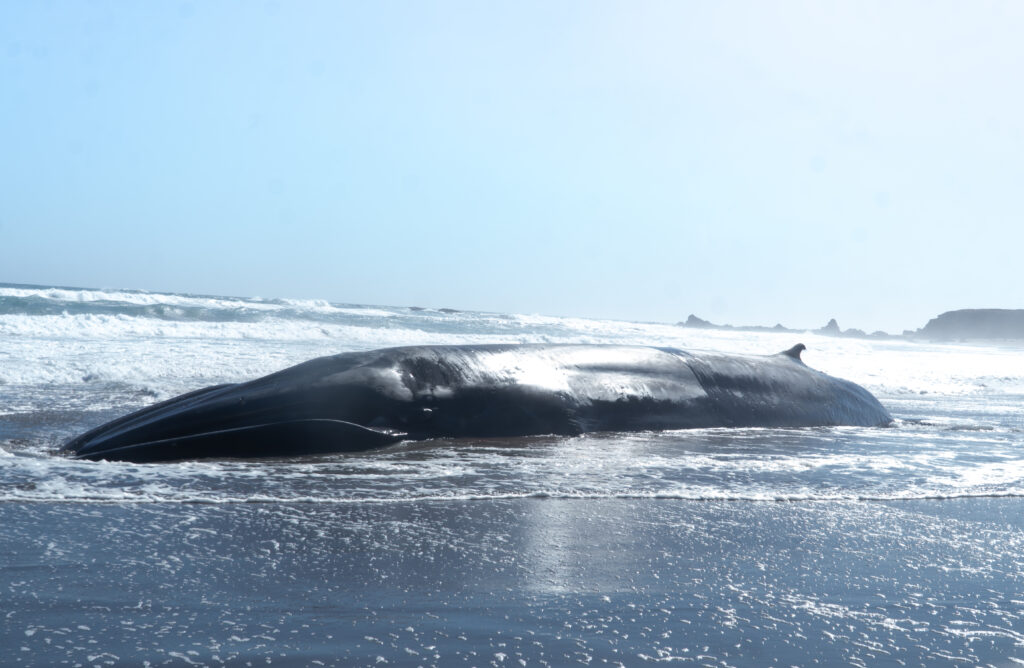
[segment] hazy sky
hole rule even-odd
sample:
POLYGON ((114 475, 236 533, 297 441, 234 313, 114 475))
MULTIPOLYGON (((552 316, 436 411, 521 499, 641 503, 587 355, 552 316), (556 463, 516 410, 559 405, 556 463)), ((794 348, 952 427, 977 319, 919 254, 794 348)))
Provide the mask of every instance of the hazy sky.
POLYGON ((357 2, 52 2, 8 0, 0 5, 0 281, 326 299, 334 301, 674 321, 693 313, 718 322, 813 327, 835 316, 841 326, 894 331, 918 327, 940 311, 965 307, 1024 307, 1021 253, 1024 241, 1024 3, 944 2, 357 2))

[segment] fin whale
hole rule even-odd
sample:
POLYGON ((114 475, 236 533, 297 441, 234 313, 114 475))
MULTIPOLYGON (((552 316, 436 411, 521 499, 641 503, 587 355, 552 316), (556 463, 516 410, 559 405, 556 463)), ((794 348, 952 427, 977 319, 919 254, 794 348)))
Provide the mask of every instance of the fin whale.
POLYGON ((495 344, 491 345, 397 347, 317 358, 249 382, 204 388, 143 409, 100 426, 68 441, 63 450, 75 458, 151 462, 210 457, 235 458, 284 456, 369 450, 400 441, 450 437, 509 437, 542 434, 574 435, 586 432, 725 427, 877 426, 891 423, 891 416, 865 388, 810 368, 801 361, 802 344, 772 356, 739 356, 640 346, 557 344, 495 344))

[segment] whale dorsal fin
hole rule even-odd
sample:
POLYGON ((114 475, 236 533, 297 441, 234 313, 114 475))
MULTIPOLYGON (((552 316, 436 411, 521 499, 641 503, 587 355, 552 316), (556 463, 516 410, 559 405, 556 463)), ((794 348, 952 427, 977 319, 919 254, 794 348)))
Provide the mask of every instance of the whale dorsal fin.
POLYGON ((806 348, 805 344, 799 343, 789 349, 781 352, 780 354, 785 355, 798 361, 802 361, 801 358, 801 354, 806 348))

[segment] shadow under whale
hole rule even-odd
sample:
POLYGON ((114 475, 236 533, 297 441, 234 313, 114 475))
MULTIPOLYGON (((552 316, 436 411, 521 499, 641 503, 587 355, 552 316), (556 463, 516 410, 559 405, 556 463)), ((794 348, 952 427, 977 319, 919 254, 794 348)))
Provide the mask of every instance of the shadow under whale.
POLYGON ((201 458, 246 458, 363 451, 402 441, 449 437, 509 437, 542 434, 574 435, 586 432, 725 427, 877 426, 893 420, 873 395, 860 386, 807 367, 800 359, 803 343, 773 356, 739 356, 640 346, 559 344, 495 344, 491 345, 397 347, 318 358, 249 382, 213 386, 191 392, 111 421, 68 441, 62 449, 76 458, 146 462, 201 458))

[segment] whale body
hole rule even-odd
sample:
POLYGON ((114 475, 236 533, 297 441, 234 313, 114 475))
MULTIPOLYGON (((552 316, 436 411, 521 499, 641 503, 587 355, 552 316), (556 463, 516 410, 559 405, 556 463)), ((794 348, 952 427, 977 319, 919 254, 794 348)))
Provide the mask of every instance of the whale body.
POLYGON ((803 343, 773 356, 739 356, 642 346, 590 345, 496 344, 490 345, 397 347, 318 358, 249 382, 208 387, 153 405, 98 427, 67 442, 63 449, 75 458, 145 462, 202 458, 251 458, 369 450, 401 441, 451 437, 510 437, 543 434, 570 435, 599 431, 630 431, 720 427, 876 426, 891 423, 891 416, 865 388, 807 367, 800 359, 803 343))

